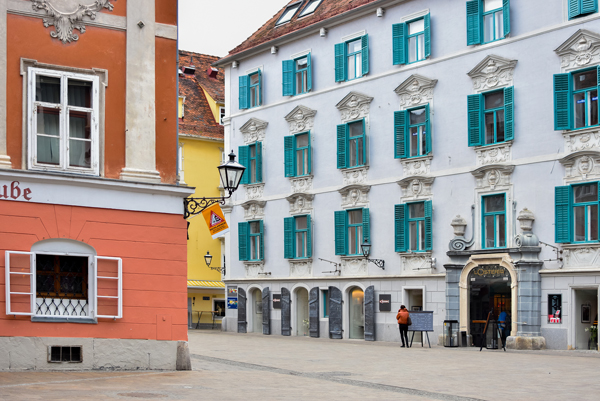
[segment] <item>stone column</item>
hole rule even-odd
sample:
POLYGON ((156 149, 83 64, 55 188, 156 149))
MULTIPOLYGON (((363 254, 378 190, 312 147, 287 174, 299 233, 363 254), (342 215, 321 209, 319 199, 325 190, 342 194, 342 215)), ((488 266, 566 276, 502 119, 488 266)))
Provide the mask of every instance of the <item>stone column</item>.
POLYGON ((7 122, 6 118, 7 96, 7 21, 7 1, 0 1, 0 168, 9 169, 11 168, 10 158, 7 154, 7 122))
POLYGON ((155 77, 155 1, 139 0, 127 0, 127 5, 126 88, 126 136, 125 167, 121 173, 121 179, 126 180, 160 183, 160 176, 156 168, 155 148, 156 144, 155 77))
POLYGON ((522 261, 515 263, 516 267, 519 272, 518 299, 518 316, 519 322, 518 327, 517 336, 536 337, 541 336, 541 277, 539 271, 543 265, 543 261, 522 261))

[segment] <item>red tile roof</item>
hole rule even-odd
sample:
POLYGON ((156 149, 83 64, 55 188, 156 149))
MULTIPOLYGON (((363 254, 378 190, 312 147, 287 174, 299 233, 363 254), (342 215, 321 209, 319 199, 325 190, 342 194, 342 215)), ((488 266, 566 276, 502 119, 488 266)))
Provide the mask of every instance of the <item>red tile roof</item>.
POLYGON ((224 104, 225 99, 224 92, 224 73, 222 69, 217 69, 219 70, 216 77, 210 77, 207 72, 211 65, 219 59, 219 57, 179 50, 179 60, 180 70, 184 67, 189 66, 193 63, 196 69, 196 80, 208 93, 216 102, 224 104))
POLYGON ((291 0, 288 4, 247 39, 239 45, 230 51, 228 57, 257 46, 261 44, 289 34, 309 26, 328 19, 340 14, 350 11, 369 4, 378 0, 323 0, 313 14, 299 18, 300 14, 309 0, 303 0, 303 4, 290 21, 279 26, 275 26, 276 22, 284 12, 288 5, 299 2, 296 0, 291 0))

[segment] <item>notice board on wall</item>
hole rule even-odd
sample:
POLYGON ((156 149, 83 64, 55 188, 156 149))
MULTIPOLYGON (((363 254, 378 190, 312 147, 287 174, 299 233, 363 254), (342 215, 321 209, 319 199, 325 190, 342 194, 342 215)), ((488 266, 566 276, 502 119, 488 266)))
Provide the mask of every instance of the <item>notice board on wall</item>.
POLYGON ((422 332, 426 332, 433 331, 433 311, 410 311, 410 317, 413 324, 407 329, 410 331, 422 332))

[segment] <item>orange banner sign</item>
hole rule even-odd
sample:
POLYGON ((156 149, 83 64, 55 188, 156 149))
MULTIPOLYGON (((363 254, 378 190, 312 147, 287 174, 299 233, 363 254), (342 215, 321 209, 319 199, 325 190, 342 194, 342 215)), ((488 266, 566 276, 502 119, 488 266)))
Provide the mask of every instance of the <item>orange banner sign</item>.
POLYGON ((215 204, 201 212, 207 224, 213 239, 219 238, 229 232, 229 228, 227 224, 223 213, 221 209, 219 204, 215 204))

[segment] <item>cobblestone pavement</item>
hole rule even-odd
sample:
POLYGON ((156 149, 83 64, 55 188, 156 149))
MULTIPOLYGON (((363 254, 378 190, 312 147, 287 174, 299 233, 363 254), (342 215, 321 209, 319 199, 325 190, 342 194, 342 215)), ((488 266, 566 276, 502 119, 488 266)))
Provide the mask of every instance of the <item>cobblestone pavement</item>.
POLYGON ((596 400, 600 398, 600 384, 597 373, 600 367, 600 353, 571 351, 494 351, 471 348, 423 348, 418 345, 408 349, 399 347, 397 343, 353 341, 225 333, 214 331, 191 331, 189 335, 193 372, 138 371, 134 372, 0 372, 0 400, 151 400, 155 399, 174 400, 302 400, 306 399, 355 400, 596 400))

